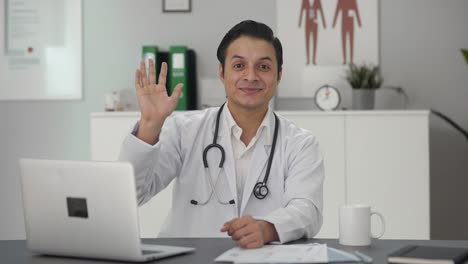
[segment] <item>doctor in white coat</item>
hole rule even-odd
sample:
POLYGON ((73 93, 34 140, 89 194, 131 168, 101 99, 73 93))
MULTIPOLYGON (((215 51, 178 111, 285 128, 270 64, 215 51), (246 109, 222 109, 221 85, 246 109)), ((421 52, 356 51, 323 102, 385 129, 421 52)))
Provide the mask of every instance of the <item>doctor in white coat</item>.
POLYGON ((273 241, 286 242, 304 237, 312 237, 317 234, 322 224, 323 185, 324 177, 323 159, 320 154, 317 139, 307 131, 273 112, 269 107, 269 101, 274 95, 282 74, 282 46, 270 28, 264 24, 248 20, 237 24, 225 35, 218 48, 217 55, 220 62, 219 77, 225 87, 227 101, 223 107, 183 113, 171 116, 181 92, 182 84, 178 84, 170 97, 166 91, 167 64, 163 63, 157 84, 152 60, 150 64, 150 73, 147 77, 144 61, 135 73, 135 85, 142 116, 133 131, 124 141, 119 159, 129 161, 134 165, 139 204, 144 204, 174 180, 172 208, 159 234, 162 237, 210 237, 229 236, 243 248, 256 248, 273 241))

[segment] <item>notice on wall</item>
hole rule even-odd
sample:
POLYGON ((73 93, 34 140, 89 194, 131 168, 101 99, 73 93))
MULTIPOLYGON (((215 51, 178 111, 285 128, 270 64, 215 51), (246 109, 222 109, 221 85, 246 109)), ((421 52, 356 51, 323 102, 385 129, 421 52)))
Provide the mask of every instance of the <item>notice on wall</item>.
POLYGON ((0 12, 4 18, 0 23, 0 100, 30 100, 53 99, 81 99, 82 95, 82 23, 81 19, 82 5, 82 0, 0 0, 0 12))

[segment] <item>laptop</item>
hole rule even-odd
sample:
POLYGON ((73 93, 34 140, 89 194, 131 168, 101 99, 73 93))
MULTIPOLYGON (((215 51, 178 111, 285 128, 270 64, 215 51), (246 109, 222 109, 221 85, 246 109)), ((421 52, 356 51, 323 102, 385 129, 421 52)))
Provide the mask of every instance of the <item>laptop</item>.
POLYGON ((21 159, 20 164, 23 201, 27 243, 27 247, 30 251, 42 254, 139 262, 164 258, 194 251, 194 248, 162 245, 145 245, 141 243, 139 228, 137 199, 133 166, 129 163, 120 162, 74 161, 55 160, 21 159))

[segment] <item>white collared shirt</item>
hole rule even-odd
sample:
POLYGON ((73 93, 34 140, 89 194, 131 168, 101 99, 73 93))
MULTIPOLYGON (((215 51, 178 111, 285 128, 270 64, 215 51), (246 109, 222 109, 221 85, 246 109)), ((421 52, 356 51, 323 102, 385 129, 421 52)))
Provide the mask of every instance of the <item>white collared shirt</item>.
POLYGON ((246 180, 249 174, 249 169, 255 145, 262 133, 266 133, 267 138, 269 141, 269 131, 270 127, 268 110, 262 122, 257 130, 256 134, 251 140, 247 146, 242 142, 241 137, 243 130, 237 124, 229 110, 227 103, 226 104, 224 113, 224 117, 228 125, 229 130, 231 135, 231 139, 234 159, 235 164, 236 180, 236 186, 238 201, 238 213, 240 217, 240 215, 243 193, 246 180))

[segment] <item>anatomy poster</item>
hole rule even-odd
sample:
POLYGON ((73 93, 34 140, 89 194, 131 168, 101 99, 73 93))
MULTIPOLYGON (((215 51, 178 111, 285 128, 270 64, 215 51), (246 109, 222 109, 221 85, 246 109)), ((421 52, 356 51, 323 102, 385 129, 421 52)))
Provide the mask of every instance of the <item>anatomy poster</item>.
POLYGON ((338 86, 337 88, 348 89, 347 84, 344 78, 344 74, 348 64, 352 63, 359 64, 364 63, 377 65, 379 61, 378 40, 378 0, 277 0, 277 34, 283 44, 284 64, 284 74, 278 93, 280 97, 312 97, 317 89, 322 85, 327 84, 338 86))
POLYGON ((0 100, 28 100, 51 99, 81 99, 82 95, 82 6, 81 0, 0 0, 0 15, 4 19, 0 19, 0 100))

